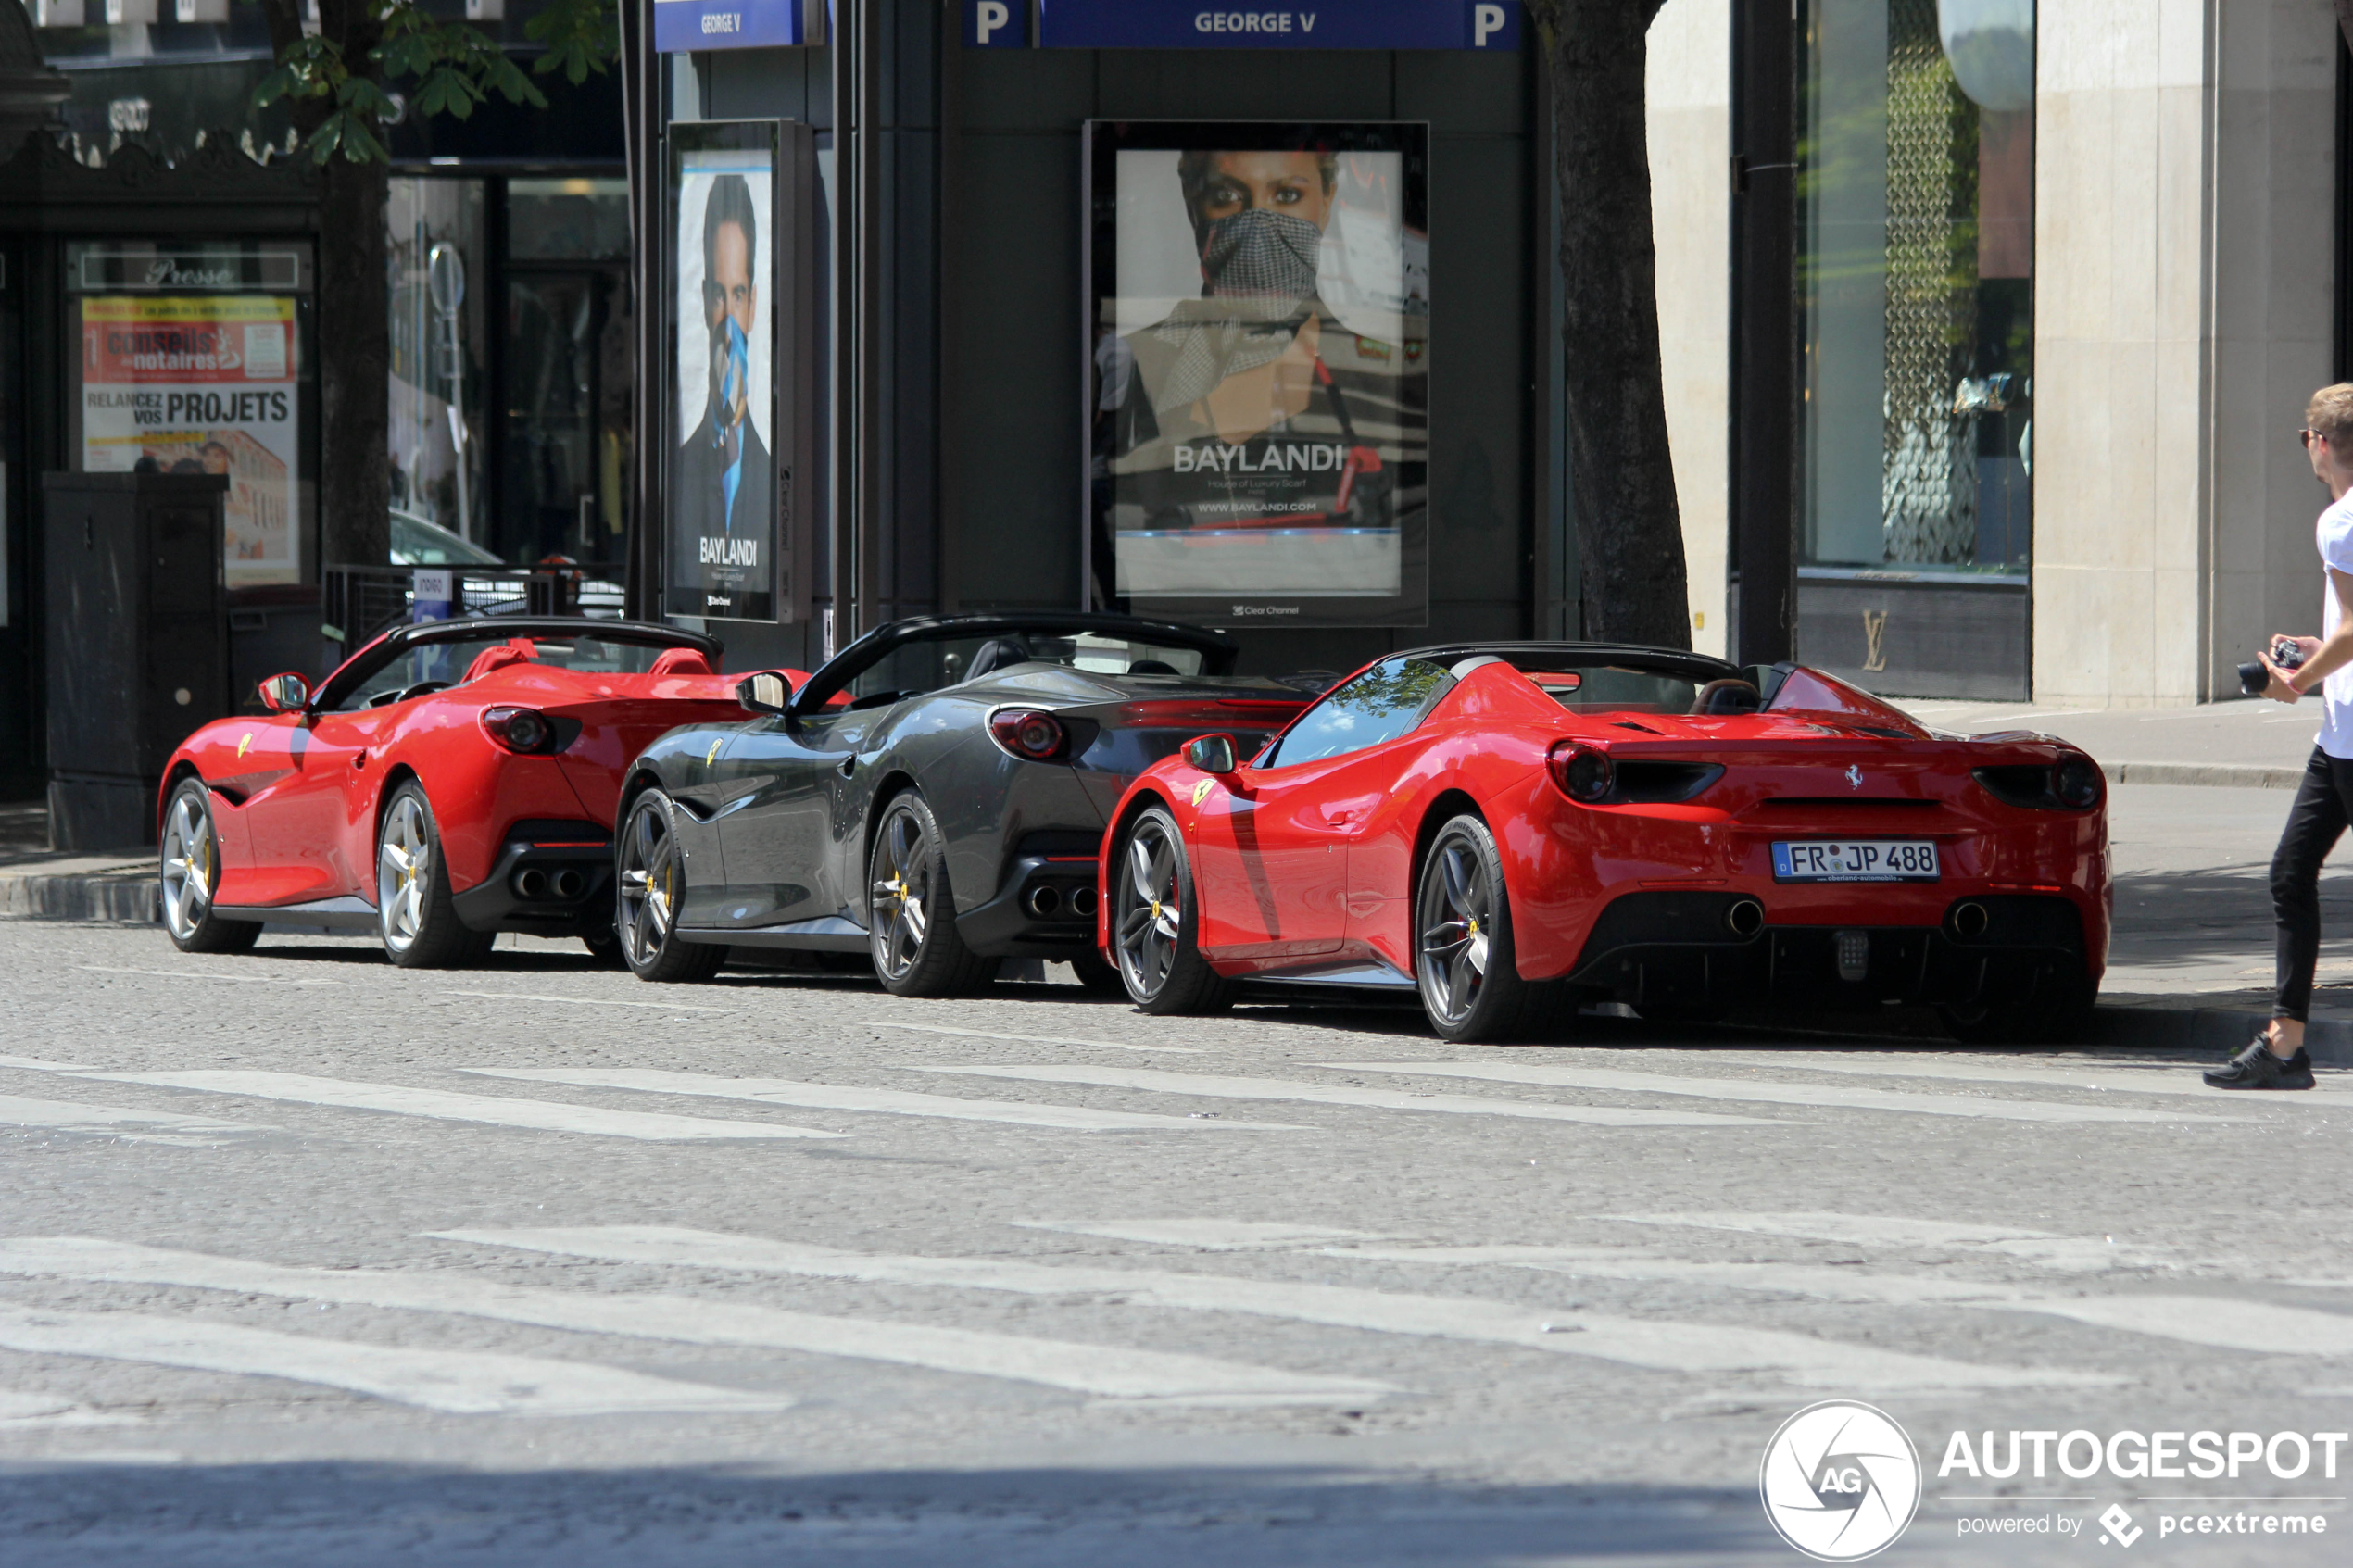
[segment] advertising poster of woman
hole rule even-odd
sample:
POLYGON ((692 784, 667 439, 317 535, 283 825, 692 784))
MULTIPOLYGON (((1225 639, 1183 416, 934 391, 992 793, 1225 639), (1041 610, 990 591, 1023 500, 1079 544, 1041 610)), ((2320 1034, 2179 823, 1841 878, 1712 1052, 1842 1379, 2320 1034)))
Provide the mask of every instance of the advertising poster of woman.
POLYGON ((1088 588, 1096 604, 1216 624, 1416 625, 1427 623, 1428 232, 1425 128, 1407 124, 1304 125, 1097 122, 1088 127, 1088 172, 1096 217, 1089 295, 1091 371, 1088 588))

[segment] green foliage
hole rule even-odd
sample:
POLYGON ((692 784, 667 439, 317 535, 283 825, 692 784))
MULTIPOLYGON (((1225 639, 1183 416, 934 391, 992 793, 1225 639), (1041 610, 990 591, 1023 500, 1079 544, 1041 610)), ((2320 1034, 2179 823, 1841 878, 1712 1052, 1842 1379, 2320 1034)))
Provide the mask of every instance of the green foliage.
MULTIPOLYGON (((435 18, 415 0, 370 0, 384 40, 355 68, 336 41, 308 34, 286 48, 253 94, 256 109, 283 98, 296 103, 321 99, 330 106, 304 143, 314 162, 323 166, 338 154, 354 162, 389 161, 379 130, 400 111, 384 83, 413 79, 406 107, 414 114, 465 119, 494 92, 512 102, 544 109, 548 100, 498 44, 472 26, 435 18)), ((618 52, 613 0, 554 0, 526 24, 526 34, 547 51, 534 64, 535 75, 561 71, 574 84, 607 69, 618 52)))
POLYGON ((554 0, 525 25, 526 35, 548 50, 535 65, 535 72, 545 74, 560 69, 575 86, 592 71, 602 75, 617 54, 617 24, 610 0, 554 0))

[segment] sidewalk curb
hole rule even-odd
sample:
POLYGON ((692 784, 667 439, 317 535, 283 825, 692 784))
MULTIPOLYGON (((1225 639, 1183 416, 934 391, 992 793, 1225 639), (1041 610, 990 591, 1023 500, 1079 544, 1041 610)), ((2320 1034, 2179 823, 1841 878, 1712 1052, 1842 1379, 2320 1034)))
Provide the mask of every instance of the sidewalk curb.
POLYGON ((2302 767, 2284 768, 2245 764, 2149 762, 2118 762, 2101 764, 2111 784, 2154 784, 2295 790, 2300 786, 2306 770, 2302 767))
MULTIPOLYGON (((2243 1048, 2269 1022, 2269 1012, 2252 1009, 2222 1009, 2137 1003, 2097 1007, 2090 1033, 2091 1044, 2211 1053, 2223 1058, 2243 1048)), ((2304 1042, 2314 1062, 2353 1066, 2353 1021, 2324 1019, 2309 1022, 2304 1042)))
POLYGON ((72 921, 143 924, 161 923, 160 887, 156 873, 145 872, 133 874, 100 875, 35 875, 0 876, 0 920, 72 921))

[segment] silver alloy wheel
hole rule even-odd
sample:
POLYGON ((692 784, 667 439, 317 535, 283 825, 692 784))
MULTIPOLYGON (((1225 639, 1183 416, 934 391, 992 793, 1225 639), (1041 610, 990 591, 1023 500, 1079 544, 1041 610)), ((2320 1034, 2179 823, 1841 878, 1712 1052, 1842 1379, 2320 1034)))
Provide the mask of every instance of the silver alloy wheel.
POLYGON ((873 865, 872 944, 875 967, 886 983, 902 980, 921 958, 931 915, 931 847, 922 819, 903 801, 890 809, 877 839, 873 865))
POLYGON ((1434 1015, 1449 1025, 1460 1023, 1476 1006, 1483 987, 1490 956, 1495 901, 1477 843, 1467 836, 1452 833, 1442 835, 1425 873, 1417 903, 1417 979, 1427 1005, 1434 1015))
POLYGON ((184 942, 191 939, 208 913, 217 861, 214 838, 202 797, 194 791, 183 791, 174 798, 168 816, 159 854, 163 914, 171 935, 184 942))
POLYGON ((1182 918, 1177 879, 1177 856, 1161 820, 1148 816, 1136 826, 1122 855, 1115 905, 1114 946, 1124 975, 1139 997, 1156 997, 1166 982, 1176 957, 1182 918))
POLYGON ((629 961, 636 968, 646 968, 661 956, 674 922, 678 900, 678 859, 664 800, 657 794, 648 794, 635 806, 622 843, 619 884, 620 930, 629 961))
POLYGON ((382 935, 387 949, 396 954, 405 951, 418 940, 424 921, 433 869, 433 836, 424 804, 414 793, 403 793, 393 802, 380 833, 377 878, 377 900, 382 935))

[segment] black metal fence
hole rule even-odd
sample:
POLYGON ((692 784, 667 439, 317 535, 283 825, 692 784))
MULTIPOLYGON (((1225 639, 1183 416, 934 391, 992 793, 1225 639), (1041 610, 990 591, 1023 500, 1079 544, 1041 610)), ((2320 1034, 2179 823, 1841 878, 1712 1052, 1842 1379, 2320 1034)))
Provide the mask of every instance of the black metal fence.
POLYGON ((460 616, 493 616, 501 614, 622 616, 623 605, 620 563, 585 563, 557 567, 509 568, 444 567, 328 567, 321 571, 321 636, 350 652, 386 630, 413 619, 419 572, 447 573, 453 577, 452 611, 460 616))

